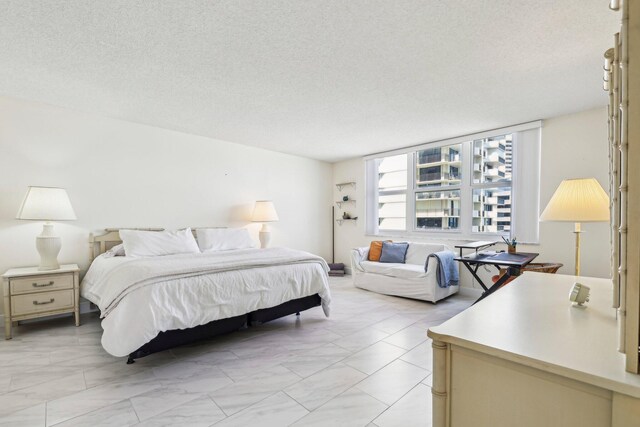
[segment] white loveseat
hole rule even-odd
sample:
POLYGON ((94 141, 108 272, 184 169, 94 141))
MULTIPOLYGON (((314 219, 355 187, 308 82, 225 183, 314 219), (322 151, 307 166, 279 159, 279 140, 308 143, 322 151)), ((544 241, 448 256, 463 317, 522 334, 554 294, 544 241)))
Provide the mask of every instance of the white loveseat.
POLYGON ((409 243, 404 265, 400 263, 382 263, 368 260, 369 247, 354 248, 351 252, 351 263, 353 282, 356 287, 383 294, 435 302, 458 292, 459 286, 440 287, 437 282, 437 260, 433 256, 429 260, 429 264, 425 270, 428 255, 439 251, 450 250, 446 245, 419 243, 409 243))

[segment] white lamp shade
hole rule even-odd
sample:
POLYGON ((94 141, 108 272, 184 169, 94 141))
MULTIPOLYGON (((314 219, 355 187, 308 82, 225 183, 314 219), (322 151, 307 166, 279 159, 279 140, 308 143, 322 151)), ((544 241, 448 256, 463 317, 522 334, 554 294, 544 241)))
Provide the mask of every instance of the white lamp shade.
POLYGON ((274 206, 273 202, 269 201, 256 201, 252 216, 252 222, 274 222, 279 220, 277 213, 274 206))
POLYGON ((76 216, 71 204, 66 190, 62 188, 44 187, 30 186, 28 189, 17 215, 17 219, 28 220, 58 221, 71 220, 77 220, 76 216))
POLYGON ((582 222, 602 222, 609 221, 610 217, 610 212, 609 197, 596 179, 592 178, 587 178, 583 179, 571 179, 562 181, 544 210, 540 217, 540 221, 561 221, 581 223, 582 222))

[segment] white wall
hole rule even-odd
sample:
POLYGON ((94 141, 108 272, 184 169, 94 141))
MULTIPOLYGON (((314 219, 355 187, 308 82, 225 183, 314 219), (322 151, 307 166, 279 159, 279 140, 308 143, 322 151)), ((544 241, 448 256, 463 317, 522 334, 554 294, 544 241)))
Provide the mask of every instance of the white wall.
MULTIPOLYGON (((565 178, 595 177, 608 192, 608 181, 607 114, 605 107, 545 120, 542 126, 542 142, 540 204, 541 210, 545 207, 559 183, 565 178)), ((346 204, 346 209, 354 216, 360 217, 357 223, 347 222, 340 226, 336 225, 336 261, 349 264, 349 249, 359 246, 367 246, 371 240, 377 240, 381 236, 367 236, 365 232, 365 178, 364 161, 360 158, 334 164, 334 183, 349 181, 357 181, 357 190, 348 187, 339 192, 334 186, 334 201, 340 200, 345 193, 357 200, 357 208, 346 204)), ((573 274, 574 264, 574 237, 572 223, 546 223, 540 223, 540 245, 519 245, 518 250, 541 253, 536 261, 550 261, 564 263, 560 273, 573 274)), ((604 223, 583 224, 582 246, 582 276, 610 277, 610 245, 608 224, 604 223)), ((462 274, 462 286, 477 287, 469 274, 462 274)), ((411 241, 437 241, 413 235, 405 239, 411 241)), ((459 242, 453 240, 438 240, 452 247, 459 242)), ((491 270, 491 274, 484 272, 484 278, 496 273, 491 270)), ((342 211, 336 210, 336 216, 340 215, 342 211)))
POLYGON ((272 224, 272 246, 286 246, 304 250, 329 258, 331 249, 331 224, 330 219, 332 166, 328 163, 138 124, 111 119, 50 106, 0 97, 0 273, 11 267, 37 265, 39 258, 35 248, 35 236, 40 233, 42 223, 14 220, 28 185, 57 186, 66 188, 78 217, 77 221, 55 224, 63 240, 59 261, 65 263, 79 263, 84 270, 88 265, 88 237, 90 232, 110 227, 123 227, 248 226, 256 239, 259 225, 249 222, 255 200, 270 199, 274 202, 281 221, 272 224))

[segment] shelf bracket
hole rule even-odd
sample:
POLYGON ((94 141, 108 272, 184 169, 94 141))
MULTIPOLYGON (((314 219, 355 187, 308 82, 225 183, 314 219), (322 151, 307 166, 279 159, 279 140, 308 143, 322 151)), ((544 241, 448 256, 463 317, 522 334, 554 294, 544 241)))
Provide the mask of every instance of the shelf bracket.
POLYGON ((347 186, 352 186, 355 190, 356 186, 356 182, 343 182, 345 183, 340 183, 336 184, 336 186, 340 192, 343 188, 347 186))

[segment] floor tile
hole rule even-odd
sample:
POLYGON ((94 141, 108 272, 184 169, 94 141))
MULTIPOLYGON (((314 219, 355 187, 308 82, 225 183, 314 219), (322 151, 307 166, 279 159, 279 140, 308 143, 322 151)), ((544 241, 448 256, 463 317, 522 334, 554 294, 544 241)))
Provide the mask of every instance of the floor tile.
POLYGON ((14 393, 10 393, 8 394, 0 395, 0 417, 8 416, 14 413, 28 408, 33 407, 46 402, 46 399, 32 398, 26 397, 26 396, 14 393))
POLYGON ((388 405, 393 404, 430 374, 430 372, 426 370, 401 360, 396 360, 368 377, 358 384, 356 388, 367 393, 375 398, 388 405))
POLYGON ((306 415, 308 411, 298 403, 281 391, 232 416, 214 425, 217 427, 243 427, 255 425, 262 427, 280 427, 289 425, 306 415))
POLYGON ((64 377, 49 381, 45 383, 35 385, 15 391, 16 394, 36 399, 50 400, 73 394, 86 389, 83 373, 79 372, 64 377))
POLYGON ((403 355, 400 359, 404 361, 408 362, 427 370, 432 371, 433 367, 432 346, 432 340, 428 340, 403 355))
POLYGON ((388 337, 388 333, 372 328, 366 328, 366 329, 356 332, 333 341, 332 343, 351 351, 359 351, 371 345, 388 337))
POLYGON ((194 362, 179 362, 165 366, 153 368, 152 371, 155 376, 165 388, 178 388, 191 393, 205 393, 214 391, 234 382, 216 366, 205 365, 194 362))
POLYGON ((128 382, 108 384, 99 386, 59 399, 47 402, 47 425, 52 425, 114 404, 120 401, 162 387, 159 382, 146 379, 140 379, 135 375, 128 378, 128 382))
POLYGON ((55 425, 55 427, 92 427, 96 426, 107 427, 122 427, 137 424, 139 420, 129 400, 124 400, 108 406, 86 414, 77 417, 55 425))
POLYGON ((403 349, 384 342, 379 342, 354 354, 345 360, 344 363, 367 374, 371 374, 380 369, 394 360, 404 355, 406 351, 403 349))
POLYGON ((431 419, 432 399, 430 388, 422 384, 419 384, 396 403, 374 420, 375 424, 380 427, 404 427, 408 426, 417 427, 427 427, 432 425, 431 419))
POLYGON ((176 426, 205 427, 209 426, 227 417, 222 410, 207 396, 204 396, 185 403, 138 424, 136 427, 172 427, 176 426))
POLYGON ((413 325, 399 331, 383 340, 385 342, 407 350, 410 350, 428 339, 427 334, 427 328, 413 325))
POLYGON ((367 394, 353 388, 334 398, 299 420, 293 425, 301 427, 324 426, 341 427, 360 426, 364 426, 375 418, 387 408, 385 404, 367 394))
POLYGON ((14 391, 41 384, 54 380, 64 378, 70 375, 78 372, 77 369, 69 367, 53 366, 44 366, 21 373, 12 375, 10 379, 9 390, 14 391))
POLYGON ((428 387, 432 387, 433 375, 434 374, 431 374, 424 379, 423 379, 422 383, 428 386, 428 387))
POLYGON ((258 374, 247 377, 225 387, 219 389, 209 394, 216 404, 228 415, 232 415, 261 400, 301 380, 299 376, 282 366, 277 366, 269 368, 258 374))
POLYGON ((45 402, 37 405, 30 407, 11 413, 0 418, 0 427, 24 427, 45 426, 46 406, 45 402))
POLYGON ((366 377, 366 375, 359 371, 341 363, 337 363, 285 389, 286 393, 309 410, 313 410, 345 391, 366 377))
POLYGON ((299 354, 292 355, 290 359, 282 362, 281 365, 287 368, 301 377, 305 378, 328 367, 333 364, 338 362, 349 356, 352 353, 343 348, 333 344, 327 344, 315 349, 305 351, 299 354))
POLYGON ((393 334, 411 325, 416 322, 416 320, 402 315, 396 315, 381 321, 372 325, 372 328, 380 330, 389 334, 393 334))
POLYGON ((136 395, 129 399, 140 421, 143 421, 173 408, 202 396, 201 394, 189 393, 181 389, 164 387, 152 390, 148 392, 136 395))

